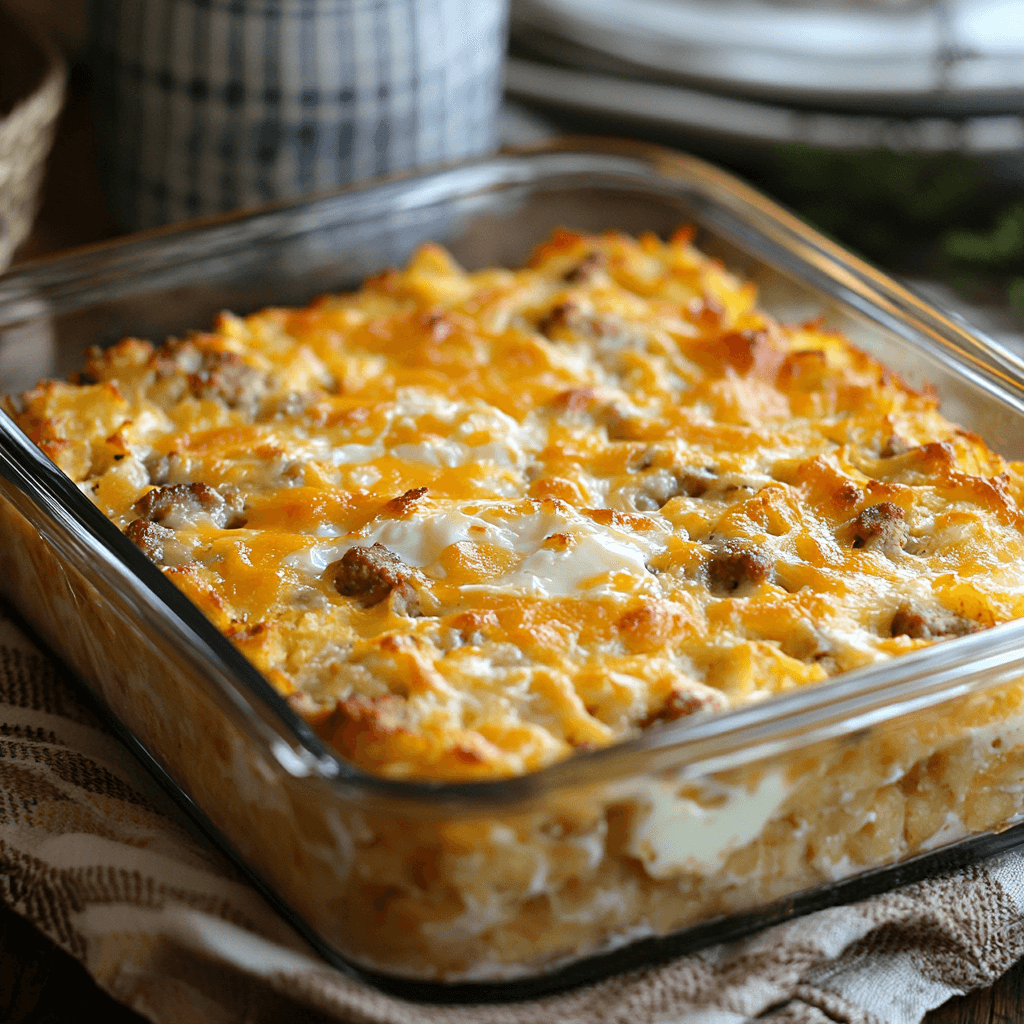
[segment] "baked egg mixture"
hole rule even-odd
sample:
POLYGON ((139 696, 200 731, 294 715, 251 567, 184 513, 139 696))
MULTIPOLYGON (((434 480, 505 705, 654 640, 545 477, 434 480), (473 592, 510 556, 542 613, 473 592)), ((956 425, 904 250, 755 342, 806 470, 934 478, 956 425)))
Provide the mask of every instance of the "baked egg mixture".
POLYGON ((464 271, 437 245, 422 246, 405 270, 383 272, 354 293, 324 297, 303 309, 270 308, 243 319, 225 312, 212 330, 156 346, 133 338, 100 352, 69 382, 47 382, 6 404, 22 428, 349 760, 390 778, 466 780, 517 775, 684 716, 748 703, 1024 614, 1022 470, 940 415, 934 394, 918 392, 820 322, 781 325, 756 306, 756 289, 698 251, 685 228, 670 239, 556 232, 521 270, 464 271))

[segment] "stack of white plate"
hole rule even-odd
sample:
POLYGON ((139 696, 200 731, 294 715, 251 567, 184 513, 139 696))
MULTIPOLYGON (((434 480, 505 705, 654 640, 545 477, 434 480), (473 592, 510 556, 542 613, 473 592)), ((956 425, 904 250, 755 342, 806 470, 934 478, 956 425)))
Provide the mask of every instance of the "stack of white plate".
POLYGON ((800 142, 835 149, 889 148, 1001 155, 1024 152, 1024 0, 513 0, 513 34, 523 55, 510 59, 506 89, 515 97, 568 112, 606 118, 642 129, 671 130, 749 146, 800 142))

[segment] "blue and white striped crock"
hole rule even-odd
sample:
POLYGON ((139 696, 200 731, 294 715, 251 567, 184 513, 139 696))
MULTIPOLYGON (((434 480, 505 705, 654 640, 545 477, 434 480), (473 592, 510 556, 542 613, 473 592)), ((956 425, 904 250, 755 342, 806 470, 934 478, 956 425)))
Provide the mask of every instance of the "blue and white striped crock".
POLYGON ((100 167, 115 217, 127 228, 140 228, 317 192, 394 172, 448 162, 489 151, 496 146, 508 0, 93 0, 91 45, 100 167))

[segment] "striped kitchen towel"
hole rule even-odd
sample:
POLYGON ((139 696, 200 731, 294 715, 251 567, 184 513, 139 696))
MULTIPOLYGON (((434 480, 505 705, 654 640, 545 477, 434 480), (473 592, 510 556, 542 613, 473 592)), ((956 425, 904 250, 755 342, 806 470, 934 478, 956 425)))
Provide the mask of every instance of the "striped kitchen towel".
POLYGON ((100 168, 113 215, 123 226, 134 229, 300 196, 391 173, 456 161, 496 148, 508 0, 102 0, 94 0, 91 49, 100 168))

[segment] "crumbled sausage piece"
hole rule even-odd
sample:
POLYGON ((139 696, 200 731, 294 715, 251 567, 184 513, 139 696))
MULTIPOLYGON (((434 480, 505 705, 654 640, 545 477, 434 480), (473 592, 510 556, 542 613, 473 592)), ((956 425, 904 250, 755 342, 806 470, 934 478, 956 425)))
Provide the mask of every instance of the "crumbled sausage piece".
POLYGON ((744 545, 737 541, 727 541, 707 562, 705 568, 709 589, 720 595, 730 595, 736 592, 761 585, 769 580, 772 574, 773 564, 768 554, 756 547, 744 545))
POLYGON ((622 325, 609 318, 585 313, 578 304, 571 302, 556 304, 538 323, 538 330, 552 341, 567 333, 573 336, 579 335, 594 340, 620 336, 622 332, 622 325))
POLYGON ((921 608, 903 604, 895 613, 890 630, 892 637, 904 635, 913 639, 930 640, 962 636, 975 632, 981 628, 976 622, 964 618, 943 608, 921 608))
POLYGON ((213 488, 201 483, 192 484, 157 487, 147 492, 135 505, 135 509, 142 516, 154 522, 161 522, 185 504, 196 510, 207 510, 223 503, 223 499, 213 488))
POLYGON ((234 529, 244 525, 245 520, 240 511, 238 497, 232 494, 229 501, 217 490, 203 483, 195 482, 190 484, 157 487, 145 494, 134 507, 141 517, 175 530, 203 521, 222 529, 234 529))
POLYGON ((706 493, 718 477, 716 467, 706 467, 690 467, 667 471, 655 471, 646 476, 634 498, 634 504, 639 511, 654 511, 662 508, 667 502, 676 497, 699 497, 706 493))
POLYGON ((866 508, 849 524, 848 531, 852 538, 852 547, 860 549, 879 550, 891 558, 897 557, 902 551, 902 547, 908 536, 908 530, 903 510, 891 502, 886 501, 866 508))
POLYGON ((648 512, 660 510, 673 496, 673 481, 660 472, 650 475, 633 496, 633 505, 639 512, 648 512))
POLYGON ((246 407, 252 409, 266 391, 265 373, 245 363, 237 354, 229 352, 205 352, 203 356, 201 367, 189 377, 189 389, 196 398, 212 398, 222 401, 230 408, 246 407))
POLYGON ((703 467, 693 467, 676 471, 677 489, 676 496, 700 497, 708 491, 717 478, 717 469, 713 465, 703 467))
POLYGON ((695 681, 689 681, 684 685, 675 685, 663 705, 649 714, 639 725, 645 729, 656 723, 663 722, 671 722, 698 712, 707 710, 720 711, 726 709, 728 701, 720 691, 695 681))
POLYGON ((369 608, 390 597, 392 610, 397 614, 413 617, 421 614, 419 599, 411 583, 414 573, 401 559, 385 546, 377 542, 372 547, 354 546, 335 565, 333 572, 333 584, 341 596, 355 597, 364 608, 369 608))
POLYGON ((849 511, 863 499, 863 491, 851 480, 846 480, 831 494, 831 503, 838 509, 849 511))
POLYGON ((157 564, 163 563, 165 555, 164 547, 166 542, 174 537, 173 531, 143 518, 139 518, 130 523, 124 530, 125 536, 144 552, 151 561, 157 564))
POLYGON ((607 255, 599 250, 588 254, 573 268, 564 274, 564 280, 570 284, 586 283, 607 265, 607 255))
POLYGON ((612 389, 588 387, 580 387, 563 392, 554 398, 552 405, 558 415, 576 422, 584 422, 588 420, 596 426, 605 426, 609 440, 623 440, 634 439, 642 433, 645 425, 641 416, 632 408, 624 395, 612 389))
POLYGON ((203 361, 202 353, 190 339, 169 339, 166 343, 155 349, 150 358, 150 364, 155 371, 158 380, 173 377, 179 374, 191 374, 200 369, 203 361))
POLYGON ((390 598, 390 607, 394 614, 405 617, 413 618, 421 616, 423 612, 418 596, 411 586, 403 584, 392 591, 390 598))
POLYGON ((537 328, 539 332, 549 338, 560 329, 575 330, 579 329, 584 319, 579 307, 572 303, 562 303, 554 306, 538 323, 537 328))
POLYGON ((620 378, 631 371, 632 364, 626 355, 632 351, 643 351, 648 345, 648 337, 643 329, 611 315, 587 312, 579 303, 569 301, 556 305, 538 321, 537 330, 551 341, 575 344, 583 343, 590 347, 597 361, 612 375, 620 378))

